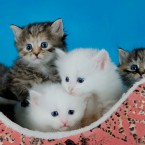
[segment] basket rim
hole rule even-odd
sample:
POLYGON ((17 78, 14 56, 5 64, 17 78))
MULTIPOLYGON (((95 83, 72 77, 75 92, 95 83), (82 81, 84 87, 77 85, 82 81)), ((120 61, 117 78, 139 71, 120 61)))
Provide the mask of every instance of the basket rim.
POLYGON ((90 125, 83 128, 71 131, 59 132, 45 132, 35 131, 24 128, 19 125, 15 123, 9 119, 1 112, 0 113, 0 121, 7 127, 8 127, 13 130, 28 137, 31 137, 45 139, 60 139, 65 137, 74 136, 88 131, 95 128, 96 127, 102 123, 110 117, 114 111, 118 109, 125 100, 127 100, 127 99, 133 91, 134 90, 140 85, 144 83, 145 83, 145 78, 144 78, 138 82, 135 83, 127 92, 123 94, 119 101, 106 113, 98 120, 90 125))

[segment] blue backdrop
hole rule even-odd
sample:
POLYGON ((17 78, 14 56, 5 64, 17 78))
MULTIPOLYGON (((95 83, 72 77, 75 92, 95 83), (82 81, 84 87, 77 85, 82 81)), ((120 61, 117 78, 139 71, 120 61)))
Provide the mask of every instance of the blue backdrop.
POLYGON ((105 48, 108 50, 113 61, 117 64, 118 62, 118 47, 122 47, 125 49, 130 50, 136 47, 145 47, 145 0, 13 0, 15 1, 7 0, 0 0, 0 62, 4 63, 7 65, 11 65, 17 56, 17 52, 14 46, 14 37, 12 31, 9 26, 10 24, 14 24, 18 26, 24 26, 28 24, 28 23, 46 21, 53 21, 58 18, 62 18, 64 23, 65 31, 68 35, 67 39, 68 49, 70 50, 77 47, 82 47, 105 48))

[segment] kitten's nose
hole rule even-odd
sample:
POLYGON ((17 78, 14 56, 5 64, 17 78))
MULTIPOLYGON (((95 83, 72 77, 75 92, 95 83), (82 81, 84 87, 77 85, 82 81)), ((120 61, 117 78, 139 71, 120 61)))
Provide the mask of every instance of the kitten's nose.
POLYGON ((68 89, 70 94, 73 94, 74 90, 74 88, 73 87, 69 87, 68 89))
POLYGON ((63 127, 66 128, 68 128, 69 127, 67 122, 65 122, 64 124, 63 122, 63 127))
POLYGON ((68 121, 66 120, 61 120, 63 125, 63 127, 68 127, 68 121))
POLYGON ((35 56, 38 57, 39 53, 35 53, 35 56))
POLYGON ((67 123, 64 123, 63 126, 66 127, 68 126, 67 123))

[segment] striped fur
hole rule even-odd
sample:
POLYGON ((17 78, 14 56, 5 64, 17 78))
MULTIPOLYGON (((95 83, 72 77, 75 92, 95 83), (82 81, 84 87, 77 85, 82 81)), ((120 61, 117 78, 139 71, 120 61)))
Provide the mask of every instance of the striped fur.
POLYGON ((11 92, 13 94, 11 95, 5 95, 4 93, 3 97, 9 98, 14 95, 13 99, 16 100, 23 102, 29 97, 28 89, 32 87, 34 84, 38 84, 42 83, 46 81, 55 82, 59 82, 60 80, 54 64, 54 60, 56 59, 55 49, 61 49, 65 51, 66 50, 66 46, 65 39, 66 36, 63 31, 63 25, 61 20, 59 19, 52 23, 50 22, 39 23, 29 24, 28 26, 21 28, 13 25, 11 28, 12 28, 15 36, 15 43, 18 50, 20 56, 16 61, 10 70, 6 81, 7 86, 7 90, 11 92), (42 49, 41 44, 43 42, 47 42, 48 44, 48 48, 44 49, 42 49), (27 44, 32 44, 33 47, 31 51, 27 51, 26 48, 27 44))

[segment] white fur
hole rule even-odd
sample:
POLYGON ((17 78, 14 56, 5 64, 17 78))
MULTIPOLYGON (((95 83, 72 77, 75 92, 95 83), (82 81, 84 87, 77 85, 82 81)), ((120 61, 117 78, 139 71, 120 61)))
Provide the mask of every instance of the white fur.
POLYGON ((118 110, 118 109, 122 104, 124 101, 128 101, 128 99, 130 99, 132 92, 140 85, 145 83, 145 79, 143 79, 140 81, 135 83, 132 88, 127 91, 127 93, 123 94, 120 100, 114 105, 112 107, 106 114, 97 121, 88 126, 85 127, 77 130, 64 132, 55 132, 49 133, 51 132, 45 132, 35 131, 29 130, 20 126, 13 122, 9 119, 2 113, 0 111, 0 119, 4 124, 7 128, 11 128, 12 130, 20 133, 29 137, 39 138, 46 139, 61 139, 67 137, 73 136, 84 133, 93 129, 100 125, 102 123, 106 121, 114 112, 118 110))
POLYGON ((86 107, 86 103, 87 103, 86 99, 78 97, 75 97, 66 93, 66 92, 60 84, 41 84, 43 85, 38 85, 33 88, 30 91, 30 101, 29 99, 30 104, 29 107, 25 108, 21 107, 19 103, 15 109, 15 114, 16 122, 20 125, 29 129, 33 130, 37 130, 45 132, 46 131, 66 131, 76 129, 81 127, 81 121, 84 115, 84 114, 86 107), (53 117, 50 113, 54 111, 58 111, 59 115, 60 116, 53 117), (73 115, 69 115, 68 112, 70 110, 75 110, 75 111, 73 115), (61 127, 63 126, 63 122, 67 123, 68 127, 61 127))
POLYGON ((68 93, 70 93, 74 95, 84 96, 85 97, 90 96, 94 93, 96 97, 92 100, 96 101, 95 106, 90 105, 89 107, 93 107, 93 109, 89 108, 87 109, 91 110, 95 109, 99 112, 95 115, 98 116, 98 113, 102 115, 103 114, 111 108, 114 103, 118 100, 122 93, 122 83, 120 79, 119 75, 117 71, 117 68, 111 60, 108 53, 103 49, 99 51, 100 50, 94 49, 76 49, 68 53, 65 53, 60 50, 56 50, 57 55, 58 53, 58 58, 56 62, 57 67, 62 80, 62 85, 68 93), (78 77, 84 78, 84 82, 83 83, 79 83, 76 81, 78 77), (65 80, 66 76, 68 76, 70 80, 67 83, 65 80))

